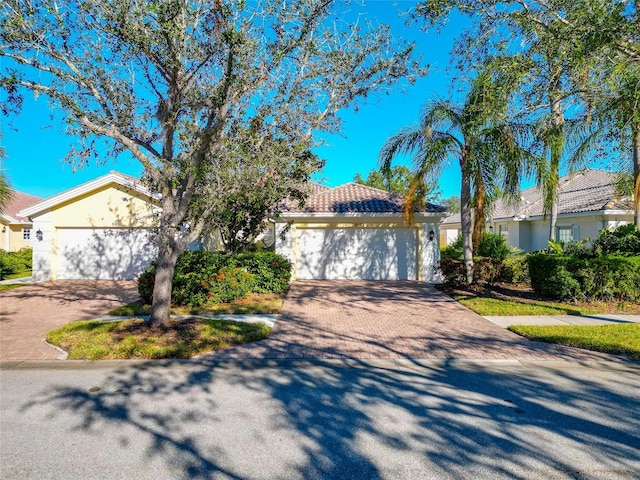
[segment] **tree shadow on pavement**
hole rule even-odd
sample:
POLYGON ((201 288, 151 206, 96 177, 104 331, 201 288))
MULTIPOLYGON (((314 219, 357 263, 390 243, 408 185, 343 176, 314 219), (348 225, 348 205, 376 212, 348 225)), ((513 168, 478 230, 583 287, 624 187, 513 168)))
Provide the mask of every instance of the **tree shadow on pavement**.
POLYGON ((49 426, 74 434, 97 434, 109 427, 119 432, 120 442, 113 445, 108 438, 101 440, 116 458, 119 449, 138 448, 139 462, 165 465, 175 478, 296 478, 315 479, 338 478, 591 478, 602 474, 608 478, 637 475, 640 470, 640 420, 637 415, 637 395, 640 385, 637 368, 619 369, 614 376, 593 367, 585 380, 584 369, 568 368, 554 370, 510 365, 495 366, 428 364, 407 361, 403 364, 351 365, 275 363, 270 366, 211 362, 151 362, 129 367, 99 370, 100 391, 89 391, 85 378, 74 382, 65 367, 33 400, 23 401, 15 416, 32 416, 42 409, 49 426))

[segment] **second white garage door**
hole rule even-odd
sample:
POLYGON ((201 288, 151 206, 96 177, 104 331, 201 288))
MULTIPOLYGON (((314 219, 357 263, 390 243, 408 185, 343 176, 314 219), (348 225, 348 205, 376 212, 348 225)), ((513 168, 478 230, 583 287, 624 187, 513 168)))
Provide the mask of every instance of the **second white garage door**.
POLYGON ((301 279, 408 280, 416 280, 417 233, 416 229, 406 228, 297 228, 296 233, 296 278, 301 279))
POLYGON ((149 233, 143 229, 130 230, 126 229, 75 228, 57 229, 56 279, 133 279, 147 267, 156 256, 157 250, 149 241, 149 233))

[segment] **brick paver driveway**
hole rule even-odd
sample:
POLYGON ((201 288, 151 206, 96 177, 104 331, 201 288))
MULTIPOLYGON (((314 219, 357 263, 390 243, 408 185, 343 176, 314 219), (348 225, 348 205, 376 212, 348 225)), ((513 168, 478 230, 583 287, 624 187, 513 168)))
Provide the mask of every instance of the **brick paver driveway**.
POLYGON ((413 358, 418 359, 450 359, 587 360, 615 360, 617 357, 565 347, 529 341, 491 323, 427 284, 409 281, 382 282, 350 281, 298 281, 293 283, 280 316, 267 340, 201 356, 218 359, 288 358, 332 359, 336 358, 381 359, 413 358))
POLYGON ((0 292, 0 360, 11 360, 55 359, 61 354, 43 342, 47 332, 72 321, 90 318, 106 314, 108 310, 123 303, 133 301, 138 298, 135 281, 59 281, 32 284, 9 290, 0 292))

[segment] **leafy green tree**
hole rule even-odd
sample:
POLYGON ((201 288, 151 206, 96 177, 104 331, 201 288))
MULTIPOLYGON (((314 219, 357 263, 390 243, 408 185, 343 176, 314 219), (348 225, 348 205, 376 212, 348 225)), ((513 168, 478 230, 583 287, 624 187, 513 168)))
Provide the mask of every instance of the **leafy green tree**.
POLYGON ((460 213, 460 204, 461 206, 460 196, 453 196, 447 197, 438 202, 447 209, 445 210, 452 213, 460 213))
MULTIPOLYGON (((381 190, 385 190, 397 195, 404 196, 407 192, 410 186, 414 176, 412 171, 407 166, 401 165, 395 165, 390 168, 389 172, 373 169, 368 174, 366 180, 358 173, 354 176, 354 182, 360 184, 370 186, 381 190)), ((425 199, 428 198, 431 202, 436 202, 439 195, 437 182, 427 180, 423 190, 425 192, 425 199)))
POLYGON ((158 257, 150 325, 168 323, 173 273, 178 256, 190 242, 196 241, 211 218, 227 204, 223 200, 233 176, 226 158, 239 158, 236 140, 243 144, 249 131, 257 153, 245 158, 258 159, 262 145, 269 151, 272 138, 291 148, 283 160, 287 166, 301 152, 314 146, 314 133, 341 129, 337 111, 354 106, 361 98, 422 72, 411 58, 412 46, 393 41, 388 26, 370 27, 360 15, 352 21, 340 20, 340 3, 329 0, 291 0, 285 7, 277 0, 254 2, 235 0, 202 2, 194 0, 161 0, 150 2, 127 0, 5 0, 0 6, 0 85, 7 92, 2 111, 17 112, 24 91, 48 96, 54 108, 66 115, 66 129, 82 140, 68 156, 83 162, 97 155, 95 137, 106 139, 113 147, 110 152, 114 157, 125 150, 143 165, 143 179, 159 196, 161 209, 157 231, 158 257))
MULTIPOLYGON (((0 148, 0 213, 4 212, 13 195, 10 183, 8 178, 3 169, 3 163, 5 156, 5 152, 1 145, 0 148)), ((0 142, 2 138, 2 132, 0 132, 0 142)))
MULTIPOLYGON (((418 5, 415 16, 421 19, 425 28, 440 27, 454 8, 472 19, 471 27, 458 36, 453 57, 461 72, 469 71, 496 55, 504 55, 523 65, 525 80, 514 93, 514 109, 519 108, 540 125, 538 140, 547 163, 539 164, 536 178, 544 193, 545 211, 550 214, 550 238, 554 238, 558 196, 559 170, 583 167, 586 159, 611 150, 598 145, 603 121, 610 125, 609 131, 633 138, 634 115, 629 114, 630 106, 638 105, 638 82, 630 82, 629 70, 637 67, 640 62, 640 3, 623 0, 505 0, 425 0, 418 5), (616 82, 616 88, 611 89, 612 79, 616 78, 616 73, 623 73, 616 82)), ((632 146, 630 155, 634 180, 636 222, 640 221, 638 206, 640 195, 640 150, 632 140, 625 145, 632 146)))

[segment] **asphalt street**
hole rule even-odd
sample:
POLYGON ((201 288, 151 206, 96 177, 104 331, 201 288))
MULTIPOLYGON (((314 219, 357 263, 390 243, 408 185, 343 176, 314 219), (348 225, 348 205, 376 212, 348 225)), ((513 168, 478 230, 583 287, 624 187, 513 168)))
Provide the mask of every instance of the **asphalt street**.
POLYGON ((4 362, 0 370, 0 479, 169 479, 191 478, 246 479, 471 479, 479 478, 594 479, 640 478, 640 367, 637 363, 605 364, 440 361, 401 361, 208 363, 204 362, 4 362))

